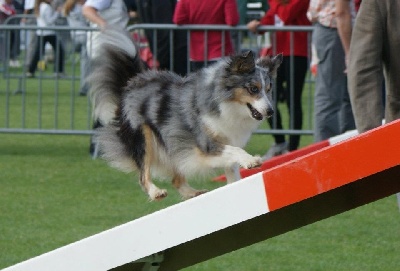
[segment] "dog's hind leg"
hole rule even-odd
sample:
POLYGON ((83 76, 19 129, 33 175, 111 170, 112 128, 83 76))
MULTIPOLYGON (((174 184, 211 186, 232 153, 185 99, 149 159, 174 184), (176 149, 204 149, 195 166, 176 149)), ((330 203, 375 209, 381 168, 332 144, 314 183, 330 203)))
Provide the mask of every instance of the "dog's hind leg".
POLYGON ((143 163, 140 170, 140 183, 143 189, 149 196, 150 200, 161 200, 167 196, 167 191, 159 188, 155 185, 153 183, 151 179, 151 174, 150 170, 153 159, 153 134, 151 130, 146 124, 142 126, 145 143, 145 153, 143 159, 143 163))
POLYGON ((186 180, 183 176, 179 174, 175 174, 175 175, 173 178, 172 182, 174 186, 178 191, 184 200, 195 197, 201 194, 208 192, 207 190, 197 190, 193 188, 188 184, 186 180))

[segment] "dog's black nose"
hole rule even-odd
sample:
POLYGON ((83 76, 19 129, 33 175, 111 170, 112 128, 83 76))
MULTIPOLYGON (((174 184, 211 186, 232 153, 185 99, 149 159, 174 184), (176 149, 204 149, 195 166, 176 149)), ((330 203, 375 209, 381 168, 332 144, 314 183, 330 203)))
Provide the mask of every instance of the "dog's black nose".
POLYGON ((266 115, 268 118, 272 116, 274 114, 274 110, 272 109, 267 109, 266 115))

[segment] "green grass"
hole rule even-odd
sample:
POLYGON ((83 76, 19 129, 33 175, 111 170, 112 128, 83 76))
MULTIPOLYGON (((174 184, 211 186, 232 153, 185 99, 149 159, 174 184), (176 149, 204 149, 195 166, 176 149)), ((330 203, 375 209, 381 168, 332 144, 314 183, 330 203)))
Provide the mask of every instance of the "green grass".
MULTIPOLYGON (((135 176, 126 175, 109 167, 101 160, 92 160, 88 154, 88 137, 82 136, 13 135, 0 134, 0 170, 1 174, 0 205, 0 269, 67 244, 179 202, 179 196, 169 183, 157 183, 170 191, 169 195, 164 202, 148 202, 147 197, 140 189, 135 176)), ((397 270, 400 263, 398 252, 400 248, 400 215, 394 196, 382 200, 268 240, 252 246, 186 269, 189 270, 397 270)), ((221 184, 208 181, 193 180, 194 187, 218 188, 221 184)), ((249 147, 259 146, 266 136, 253 136, 249 147)))
MULTIPOLYGON (((100 160, 92 160, 88 154, 89 136, 42 135, 22 134, 0 134, 0 268, 3 268, 153 212, 167 207, 180 201, 179 195, 168 182, 156 182, 160 186, 169 190, 169 196, 161 202, 149 202, 146 195, 141 191, 135 175, 127 175, 111 168, 100 160)), ((391 196, 373 203, 231 253, 188 268, 186 270, 351 270, 400 270, 400 216, 395 197, 391 196)), ((66 81, 60 85, 58 98, 62 112, 58 114, 60 127, 69 127, 71 101, 76 105, 74 117, 78 127, 84 129, 87 121, 87 99, 80 97, 70 98, 71 88, 66 81)), ((11 107, 10 122, 17 127, 21 117, 21 101, 26 100, 26 126, 36 127, 38 97, 34 94, 37 81, 30 79, 27 84, 32 90, 25 96, 9 96, 11 107)), ((46 82, 42 97, 43 110, 42 123, 43 127, 51 127, 54 121, 54 89, 51 82, 46 82)), ((246 148, 251 154, 263 154, 272 142, 272 137, 267 135, 254 135, 246 148)), ((216 189, 223 184, 210 181, 212 176, 190 180, 193 186, 199 188, 216 189)), ((312 142, 312 137, 303 135, 301 145, 305 146, 312 142)), ((1 91, 0 100, 3 106, 6 95, 1 91)), ((0 112, 0 123, 4 123, 4 115, 0 112)))

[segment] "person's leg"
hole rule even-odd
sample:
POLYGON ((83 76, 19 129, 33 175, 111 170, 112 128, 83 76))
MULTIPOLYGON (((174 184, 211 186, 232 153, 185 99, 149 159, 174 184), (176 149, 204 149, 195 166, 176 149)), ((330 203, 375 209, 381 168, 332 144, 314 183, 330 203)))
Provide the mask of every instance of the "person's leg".
POLYGON ((82 97, 83 96, 87 95, 89 89, 89 85, 86 81, 88 76, 90 72, 90 62, 87 51, 86 44, 86 38, 82 43, 81 47, 80 56, 81 56, 80 63, 81 74, 80 83, 80 89, 79 93, 82 97))
POLYGON ((179 46, 174 47, 174 72, 182 76, 186 76, 189 72, 188 69, 188 65, 187 60, 188 62, 187 53, 188 55, 186 43, 180 47, 177 47, 179 46))
MULTIPOLYGON (((89 152, 93 159, 97 158, 100 154, 99 155, 99 150, 98 146, 94 140, 93 135, 92 137, 91 135, 90 140, 89 152)), ((92 127, 94 131, 99 128, 103 127, 102 123, 98 119, 94 119, 93 121, 93 125, 92 127)))
MULTIPOLYGON (((289 124, 289 128, 296 130, 301 130, 303 121, 302 100, 302 96, 304 84, 305 79, 308 68, 308 61, 307 57, 295 56, 293 59, 293 78, 290 76, 291 72, 290 70, 286 73, 288 77, 286 91, 287 91, 286 98, 290 117, 289 124), (290 89, 293 88, 293 90, 290 89)), ((300 141, 300 135, 289 135, 289 141, 288 150, 291 151, 295 150, 298 148, 300 141)))
POLYGON ((314 140, 317 142, 327 139, 340 133, 339 122, 339 113, 342 103, 343 92, 346 90, 346 86, 344 70, 345 69, 344 56, 344 52, 336 29, 328 28, 317 24, 313 33, 313 39, 319 60, 318 71, 316 79, 314 103, 314 140))
MULTIPOLYGON (((342 104, 340 111, 340 117, 339 115, 340 121, 340 133, 344 133, 344 132, 356 129, 354 117, 351 105, 348 89, 346 88, 343 93, 342 104)), ((347 76, 346 78, 346 87, 347 85, 347 76)))
POLYGON ((10 46, 9 48, 10 52, 10 60, 14 60, 13 61, 17 59, 17 52, 15 47, 16 39, 16 35, 15 31, 10 31, 10 42, 9 46, 10 46))
POLYGON ((191 72, 195 72, 203 68, 204 66, 204 62, 200 61, 190 61, 190 70, 191 72))
MULTIPOLYGON (((285 69, 287 65, 285 57, 284 57, 280 67, 278 70, 277 75, 275 82, 276 87, 274 88, 272 97, 274 106, 274 113, 272 117, 267 119, 268 122, 271 128, 275 130, 282 130, 283 128, 281 115, 278 106, 278 93, 281 93, 285 91, 283 86, 285 79, 285 69)), ((266 153, 262 158, 263 160, 267 160, 273 157, 287 152, 287 145, 284 134, 273 134, 274 139, 275 143, 271 146, 266 153)))
MULTIPOLYGON (((283 128, 281 115, 278 106, 278 99, 279 93, 285 92, 284 86, 283 86, 285 79, 285 71, 288 66, 287 60, 289 60, 285 57, 284 57, 279 69, 278 69, 277 73, 277 77, 275 81, 275 86, 276 86, 273 90, 272 96, 274 108, 274 115, 270 118, 267 119, 269 124, 272 129, 278 130, 282 130, 283 128)), ((276 144, 284 143, 285 142, 285 138, 283 134, 275 134, 273 135, 276 144)))
MULTIPOLYGON (((277 130, 282 130, 283 128, 282 124, 282 120, 281 116, 280 111, 277 107, 274 107, 274 116, 271 116, 273 117, 267 119, 269 124, 272 129, 277 130)), ((275 140, 275 143, 279 144, 285 142, 285 139, 284 134, 274 134, 273 136, 275 140)))
POLYGON ((54 62, 54 72, 59 73, 63 73, 64 71, 64 51, 63 46, 60 39, 55 35, 48 35, 50 36, 46 36, 46 40, 50 43, 53 49, 55 57, 54 62))
POLYGON ((57 54, 60 61, 59 60, 58 67, 58 71, 59 73, 63 73, 66 71, 64 70, 65 64, 65 54, 64 47, 59 38, 57 38, 57 42, 59 46, 57 47, 58 49, 57 54))
POLYGON ((32 58, 29 64, 28 68, 29 76, 33 76, 36 70, 37 66, 38 63, 41 56, 44 51, 45 46, 45 42, 43 38, 38 36, 35 40, 36 40, 36 42, 32 56, 32 58))
POLYGON ((15 58, 16 62, 15 63, 18 68, 21 65, 19 61, 19 57, 21 52, 21 46, 20 30, 15 30, 14 33, 15 39, 13 45, 14 43, 13 50, 14 55, 15 53, 15 58))
MULTIPOLYGON (((182 76, 186 76, 189 72, 190 70, 190 66, 188 66, 188 50, 187 35, 187 31, 185 30, 177 30, 172 32, 173 34, 173 43, 171 44, 172 48, 172 55, 173 53, 172 60, 172 71, 182 76)), ((166 68, 170 70, 170 65, 166 68)), ((169 57, 169 53, 168 51, 168 55, 169 57)))
MULTIPOLYGON (((15 67, 19 67, 20 65, 18 58, 20 53, 20 39, 19 34, 20 36, 20 30, 16 29, 15 30, 11 30, 10 35, 11 33, 10 51, 10 58, 13 62, 13 66, 15 67)), ((16 18, 9 21, 9 25, 10 24, 14 26, 18 26, 20 23, 20 19, 16 18)))
MULTIPOLYGON (((26 37, 25 43, 26 49, 26 58, 25 60, 28 65, 32 62, 34 55, 36 51, 36 46, 38 38, 36 32, 36 30, 27 30, 26 33, 25 37, 26 37)), ((34 18, 28 18, 26 22, 26 25, 36 25, 36 19, 34 18)))

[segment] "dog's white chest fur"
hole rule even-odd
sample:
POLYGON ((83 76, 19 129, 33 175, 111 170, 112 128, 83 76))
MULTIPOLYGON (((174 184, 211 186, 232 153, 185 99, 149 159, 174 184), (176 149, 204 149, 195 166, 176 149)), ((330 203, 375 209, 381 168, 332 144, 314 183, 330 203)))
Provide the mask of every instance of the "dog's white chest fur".
POLYGON ((244 147, 249 139, 253 131, 259 126, 261 122, 256 120, 252 118, 246 105, 242 105, 237 103, 227 102, 220 105, 221 112, 220 116, 206 115, 202 117, 202 120, 209 130, 213 132, 215 136, 221 136, 229 140, 228 144, 234 146, 240 147, 244 147))

